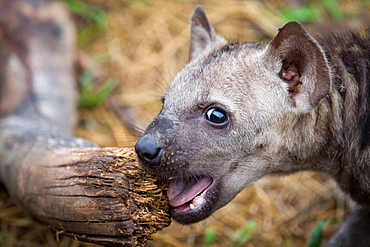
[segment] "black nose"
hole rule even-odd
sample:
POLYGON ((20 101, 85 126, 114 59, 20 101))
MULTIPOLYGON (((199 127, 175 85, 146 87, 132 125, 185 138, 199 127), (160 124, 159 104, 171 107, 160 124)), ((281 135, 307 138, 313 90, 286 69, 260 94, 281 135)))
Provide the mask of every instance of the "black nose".
POLYGON ((152 138, 151 137, 143 136, 135 145, 135 150, 139 157, 140 158, 150 165, 154 166, 155 165, 159 165, 162 153, 162 147, 158 145, 156 141, 152 138))

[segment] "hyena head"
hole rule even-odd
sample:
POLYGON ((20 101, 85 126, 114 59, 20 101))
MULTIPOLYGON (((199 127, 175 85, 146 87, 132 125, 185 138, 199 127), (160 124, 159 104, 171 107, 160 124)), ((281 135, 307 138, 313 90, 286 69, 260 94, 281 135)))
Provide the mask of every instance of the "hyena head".
POLYGON ((285 25, 267 46, 258 45, 253 43, 239 43, 229 44, 215 33, 202 8, 198 7, 192 15, 191 35, 190 62, 175 78, 163 98, 163 107, 159 114, 147 128, 143 136, 134 147, 141 162, 148 170, 154 174, 171 180, 167 193, 171 207, 171 213, 175 220, 184 224, 194 223, 206 218, 232 200, 244 187, 268 173, 283 171, 287 171, 286 159, 282 153, 293 152, 295 146, 293 142, 286 148, 286 138, 290 120, 308 112, 315 107, 318 103, 329 91, 329 70, 324 54, 315 40, 306 33, 299 23, 291 22, 285 25))

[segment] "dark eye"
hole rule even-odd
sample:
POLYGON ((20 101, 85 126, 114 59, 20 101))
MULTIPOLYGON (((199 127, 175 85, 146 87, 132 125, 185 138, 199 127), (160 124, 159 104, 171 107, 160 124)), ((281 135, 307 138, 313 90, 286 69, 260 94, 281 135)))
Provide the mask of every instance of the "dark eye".
POLYGON ((210 108, 206 113, 206 119, 212 124, 219 127, 225 127, 228 122, 228 117, 225 111, 222 110, 218 108, 210 108))

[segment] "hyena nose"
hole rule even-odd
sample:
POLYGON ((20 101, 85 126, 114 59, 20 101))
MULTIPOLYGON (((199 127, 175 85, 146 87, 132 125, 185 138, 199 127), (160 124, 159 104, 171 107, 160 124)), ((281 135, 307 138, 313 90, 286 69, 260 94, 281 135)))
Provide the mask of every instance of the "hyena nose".
POLYGON ((140 158, 150 165, 154 166, 155 165, 159 165, 162 153, 162 147, 158 145, 156 141, 152 138, 151 137, 143 136, 135 145, 135 150, 139 157, 140 158))

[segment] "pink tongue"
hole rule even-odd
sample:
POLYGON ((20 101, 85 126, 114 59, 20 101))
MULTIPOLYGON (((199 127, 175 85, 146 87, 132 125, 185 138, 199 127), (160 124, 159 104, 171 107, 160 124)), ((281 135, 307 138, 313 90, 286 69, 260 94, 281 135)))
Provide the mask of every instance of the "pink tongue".
POLYGON ((212 178, 208 177, 200 177, 202 178, 190 180, 185 178, 180 178, 171 180, 167 193, 169 200, 170 206, 177 207, 186 203, 190 201, 199 194, 206 189, 212 184, 212 178))

